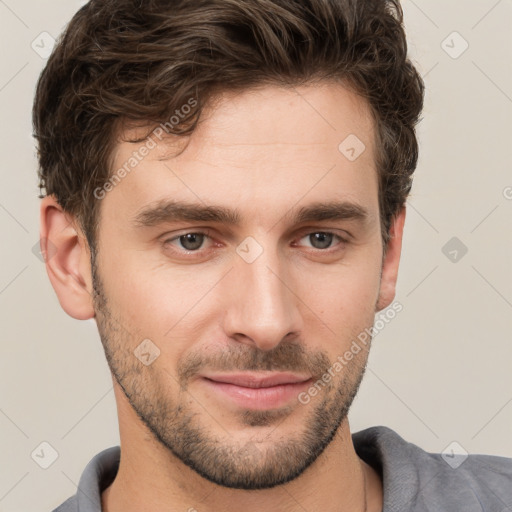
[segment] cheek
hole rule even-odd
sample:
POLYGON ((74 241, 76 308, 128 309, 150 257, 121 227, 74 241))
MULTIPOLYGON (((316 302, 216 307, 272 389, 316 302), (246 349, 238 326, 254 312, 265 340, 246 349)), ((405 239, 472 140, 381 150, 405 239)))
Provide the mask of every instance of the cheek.
POLYGON ((203 271, 194 270, 193 266, 187 266, 180 269, 160 261, 157 265, 141 258, 140 251, 122 251, 123 257, 105 263, 102 273, 106 275, 106 292, 110 307, 131 337, 132 350, 145 339, 150 339, 159 349, 163 360, 174 360, 180 356, 182 352, 190 348, 207 326, 205 325, 210 317, 211 299, 210 294, 218 281, 220 276, 213 268, 203 271))
POLYGON ((380 278, 380 267, 375 258, 366 260, 361 256, 363 264, 357 265, 342 265, 337 268, 320 268, 315 272, 302 273, 300 291, 298 295, 305 305, 303 310, 306 339, 315 340, 314 329, 323 322, 332 336, 335 343, 350 344, 350 340, 365 329, 373 324, 376 304, 378 297, 380 278))
POLYGON ((155 258, 152 252, 146 255, 141 251, 124 249, 121 257, 104 266, 110 285, 110 295, 114 297, 123 315, 127 318, 142 320, 142 325, 155 325, 154 321, 158 319, 162 322, 157 327, 169 329, 172 325, 171 321, 176 320, 185 313, 207 288, 209 280, 193 271, 192 266, 187 266, 185 270, 181 270, 174 267, 162 257, 155 258))

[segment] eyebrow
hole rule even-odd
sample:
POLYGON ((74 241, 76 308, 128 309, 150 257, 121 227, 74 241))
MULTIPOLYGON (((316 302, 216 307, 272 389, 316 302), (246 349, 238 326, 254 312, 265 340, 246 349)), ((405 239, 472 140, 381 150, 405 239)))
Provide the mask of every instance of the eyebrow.
MULTIPOLYGON (((136 228, 147 228, 157 226, 164 223, 184 221, 195 222, 212 222, 235 226, 240 225, 242 217, 239 211, 220 206, 186 202, 169 199, 165 199, 147 205, 136 214, 132 221, 136 228)), ((369 220, 370 216, 368 210, 360 204, 348 201, 334 201, 332 202, 318 202, 302 207, 295 212, 291 210, 281 218, 296 224, 329 220, 335 221, 344 220, 355 220, 364 224, 369 220)))

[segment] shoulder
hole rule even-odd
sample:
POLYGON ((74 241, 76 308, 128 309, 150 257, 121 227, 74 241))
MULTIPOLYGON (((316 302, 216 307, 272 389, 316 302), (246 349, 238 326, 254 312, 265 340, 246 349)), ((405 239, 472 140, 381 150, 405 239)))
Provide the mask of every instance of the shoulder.
POLYGON ((464 507, 465 512, 487 510, 500 512, 512 506, 512 458, 478 454, 468 454, 460 455, 449 451, 445 453, 430 453, 412 443, 406 441, 390 428, 377 426, 352 434, 355 449, 360 457, 380 471, 384 490, 384 503, 388 502, 388 510, 460 510, 464 507))
POLYGON ((120 446, 113 446, 102 451, 94 456, 86 466, 80 478, 76 494, 70 497, 52 512, 101 512, 101 492, 114 480, 119 466, 120 456, 120 446))
POLYGON ((70 497, 63 503, 51 512, 78 512, 78 506, 77 502, 76 495, 70 497))

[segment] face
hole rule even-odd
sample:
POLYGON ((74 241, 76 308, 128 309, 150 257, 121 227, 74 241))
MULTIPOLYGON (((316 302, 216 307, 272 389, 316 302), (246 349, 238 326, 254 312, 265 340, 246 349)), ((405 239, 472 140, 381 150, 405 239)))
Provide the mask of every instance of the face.
MULTIPOLYGON (((266 87, 240 93, 226 93, 209 109, 179 157, 169 141, 158 142, 122 181, 102 198, 97 260, 93 273, 96 319, 110 369, 135 413, 161 446, 204 477, 223 486, 247 489, 268 488, 294 479, 319 457, 344 421, 362 378, 368 355, 365 348, 333 372, 359 333, 372 326, 379 297, 383 253, 379 217, 377 173, 374 164, 374 128, 365 103, 338 84, 296 88, 266 87), (348 135, 354 134, 367 148, 354 160, 337 148, 348 135)), ((115 151, 115 169, 121 168, 144 144, 119 143, 115 151)))

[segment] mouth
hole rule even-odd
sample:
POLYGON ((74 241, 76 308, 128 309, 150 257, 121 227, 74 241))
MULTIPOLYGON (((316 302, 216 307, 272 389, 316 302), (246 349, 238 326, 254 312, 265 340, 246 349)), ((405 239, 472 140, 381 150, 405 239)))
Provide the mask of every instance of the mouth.
POLYGON ((200 376, 200 381, 222 401, 228 400, 240 407, 256 410, 265 410, 283 407, 295 399, 297 401, 298 394, 310 385, 313 377, 303 374, 268 372, 245 372, 234 374, 205 374, 200 376))

